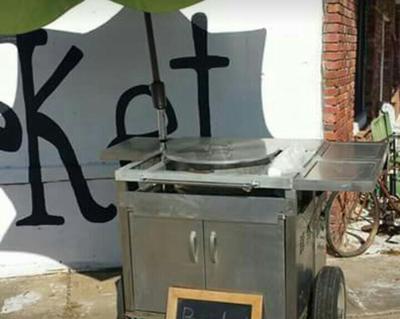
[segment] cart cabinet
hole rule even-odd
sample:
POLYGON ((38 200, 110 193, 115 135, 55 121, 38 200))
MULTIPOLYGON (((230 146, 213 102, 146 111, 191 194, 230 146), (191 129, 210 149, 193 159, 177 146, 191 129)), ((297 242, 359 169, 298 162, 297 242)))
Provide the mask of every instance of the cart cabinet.
POLYGON ((323 239, 323 230, 319 227, 324 223, 319 223, 321 199, 310 198, 309 203, 301 214, 296 215, 289 209, 291 201, 279 198, 248 198, 225 196, 219 196, 160 194, 162 201, 154 201, 154 194, 138 192, 125 192, 120 198, 121 213, 128 214, 131 232, 123 246, 131 262, 123 265, 132 273, 133 282, 132 291, 128 293, 132 307, 128 312, 154 312, 165 313, 166 302, 168 287, 173 286, 192 288, 257 293, 264 295, 265 318, 289 318, 287 314, 306 313, 310 291, 309 284, 324 263, 324 249, 317 250, 319 240, 323 239), (202 210, 210 206, 218 207, 223 203, 228 210, 215 211, 212 215, 202 210), (242 206, 250 202, 254 204, 248 209, 247 214, 243 214, 242 206), (169 211, 168 206, 175 211, 169 211))
POLYGON ((130 240, 132 249, 131 256, 133 268, 134 292, 134 304, 136 309, 157 312, 165 312, 167 291, 169 286, 184 286, 204 289, 205 279, 203 237, 203 226, 201 221, 132 217, 130 220, 132 232, 130 240))
POLYGON ((265 309, 271 316, 282 317, 285 313, 285 285, 284 222, 280 222, 276 225, 234 223, 206 222, 205 231, 208 237, 206 244, 208 255, 205 266, 207 274, 206 283, 206 289, 238 291, 253 293, 259 293, 264 295, 265 309))
POLYGON ((124 308, 121 312, 121 317, 135 318, 165 313, 168 288, 172 286, 190 288, 261 294, 264 298, 264 319, 292 319, 299 318, 326 319, 325 313, 334 312, 336 318, 345 318, 345 286, 342 271, 325 267, 325 234, 322 210, 325 194, 321 191, 372 191, 387 157, 387 145, 383 143, 331 143, 315 140, 288 140, 266 139, 249 140, 205 138, 168 140, 161 153, 154 139, 137 138, 115 146, 105 152, 105 158, 132 161, 116 171, 118 190, 118 205, 123 252, 123 286, 124 308), (279 175, 270 175, 270 168, 288 154, 291 161, 302 165, 279 175), (332 309, 315 308, 327 304, 316 298, 326 295, 326 283, 335 276, 335 291, 337 302, 330 303, 332 309), (313 287, 320 290, 313 298, 313 287))

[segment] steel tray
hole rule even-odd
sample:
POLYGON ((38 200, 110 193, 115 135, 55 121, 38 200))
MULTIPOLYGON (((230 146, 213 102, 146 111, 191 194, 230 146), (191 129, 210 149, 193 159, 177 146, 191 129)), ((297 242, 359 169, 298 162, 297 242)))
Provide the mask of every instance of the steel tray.
POLYGON ((316 155, 294 181, 294 188, 298 190, 331 191, 372 191, 375 187, 378 178, 386 161, 388 150, 388 144, 384 142, 377 143, 369 142, 358 143, 354 142, 349 143, 325 142, 316 155))

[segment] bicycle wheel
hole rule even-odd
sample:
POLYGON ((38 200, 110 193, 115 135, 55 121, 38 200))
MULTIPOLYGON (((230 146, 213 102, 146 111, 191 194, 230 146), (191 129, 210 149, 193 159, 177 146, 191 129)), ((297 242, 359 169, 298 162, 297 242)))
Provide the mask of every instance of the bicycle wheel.
POLYGON ((380 206, 383 211, 394 211, 399 217, 400 215, 400 199, 398 195, 399 194, 393 194, 390 190, 390 176, 387 171, 383 171, 378 181, 379 189, 379 194, 380 196, 378 198, 380 206))
POLYGON ((336 256, 345 257, 352 257, 360 255, 366 251, 372 243, 379 229, 380 217, 380 210, 376 196, 372 193, 342 192, 335 192, 329 197, 325 210, 325 215, 328 247, 336 256))

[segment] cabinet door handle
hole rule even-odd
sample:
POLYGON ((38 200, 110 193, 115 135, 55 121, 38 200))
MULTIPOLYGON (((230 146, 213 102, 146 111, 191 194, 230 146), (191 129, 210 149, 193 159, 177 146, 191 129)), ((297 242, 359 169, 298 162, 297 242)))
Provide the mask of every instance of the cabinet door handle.
POLYGON ((190 247, 191 257, 193 262, 196 263, 198 262, 198 248, 197 235, 196 231, 191 231, 190 236, 190 247))
POLYGON ((213 230, 210 234, 210 258, 212 263, 217 263, 217 233, 214 231, 213 230))

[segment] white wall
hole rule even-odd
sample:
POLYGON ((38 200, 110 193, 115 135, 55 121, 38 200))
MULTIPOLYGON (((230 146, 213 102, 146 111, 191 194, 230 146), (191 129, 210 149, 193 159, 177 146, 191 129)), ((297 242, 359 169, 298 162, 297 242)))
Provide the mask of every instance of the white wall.
MULTIPOLYGON (((208 54, 229 58, 229 66, 210 69, 209 74, 209 95, 211 131, 214 136, 322 138, 321 78, 322 0, 241 1, 237 0, 208 0, 181 12, 155 16, 154 21, 162 76, 166 83, 168 96, 176 115, 178 126, 172 136, 195 136, 199 135, 198 82, 194 69, 172 69, 169 64, 172 59, 195 55, 190 19, 194 13, 203 12, 208 16, 208 54)), ((116 106, 123 93, 132 87, 151 83, 150 69, 142 14, 128 10, 104 0, 92 0, 86 2, 49 26, 47 44, 36 47, 33 56, 33 75, 36 93, 55 70, 71 47, 76 46, 84 56, 49 97, 44 102, 39 111, 52 119, 63 131, 74 151, 85 176, 94 202, 105 208, 113 202, 115 196, 112 173, 118 163, 104 163, 99 160, 99 154, 116 136, 116 106)), ((27 111, 23 91, 22 71, 18 64, 16 44, 0 42, 0 101, 8 105, 17 115, 22 128, 22 142, 18 150, 4 150, 1 129, 6 127, 6 117, 0 119, 0 276, 41 273, 66 267, 78 268, 118 266, 120 253, 116 219, 103 223, 94 223, 85 218, 74 193, 79 187, 70 183, 67 172, 72 170, 69 163, 65 169, 56 146, 42 138, 39 139, 40 169, 47 212, 65 218, 62 225, 17 226, 16 222, 31 214, 32 208, 32 172, 39 169, 32 166, 32 129, 26 126, 27 111)), ((135 134, 147 133, 156 129, 155 115, 149 97, 139 96, 130 102, 125 121, 128 133, 135 134)), ((36 118, 30 122, 41 126, 36 118)))
POLYGON ((264 1, 252 0, 248 1, 238 0, 225 0, 213 1, 209 0, 184 10, 184 14, 189 18, 194 13, 200 11, 205 12, 209 18, 209 31, 214 33, 227 32, 239 32, 245 30, 265 29, 267 34, 261 73, 261 83, 264 118, 269 131, 274 137, 285 138, 322 138, 321 87, 322 23, 323 16, 322 0, 288 0, 278 1, 268 0, 264 1))

